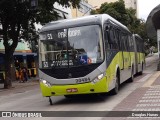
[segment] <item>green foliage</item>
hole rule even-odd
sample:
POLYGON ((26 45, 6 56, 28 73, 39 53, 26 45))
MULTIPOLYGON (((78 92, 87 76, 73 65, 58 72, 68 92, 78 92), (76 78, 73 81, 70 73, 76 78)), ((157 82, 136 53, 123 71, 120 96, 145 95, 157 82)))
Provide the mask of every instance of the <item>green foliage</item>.
POLYGON ((31 0, 1 0, 0 3, 0 22, 2 25, 3 31, 6 32, 8 38, 12 38, 12 40, 14 35, 15 37, 20 36, 19 35, 20 28, 21 29, 28 31, 28 28, 31 27, 30 29, 34 29, 34 27, 33 23, 35 22, 39 23, 39 22, 43 24, 43 23, 47 23, 50 21, 57 20, 58 16, 59 16, 57 12, 54 9, 53 4, 56 2, 63 6, 68 7, 71 5, 74 7, 80 6, 79 5, 80 0, 38 0, 38 5, 36 8, 32 8, 31 4, 31 0), (15 35, 15 32, 17 32, 16 36, 15 35), (9 32, 10 31, 12 32, 9 32))
POLYGON ((29 39, 28 33, 32 33, 32 36, 33 34, 35 39, 36 37, 35 28, 33 24, 36 22, 39 23, 48 23, 48 22, 56 20, 58 18, 58 14, 55 10, 53 6, 54 3, 56 2, 63 6, 68 7, 72 5, 74 7, 79 7, 79 4, 80 0, 37 0, 38 2, 38 6, 31 6, 31 4, 32 0, 0 0, 0 23, 2 26, 2 31, 5 49, 5 63, 6 61, 5 67, 6 81, 4 85, 6 89, 7 88, 11 87, 11 82, 12 76, 11 67, 13 64, 14 63, 13 58, 13 54, 18 43, 18 39, 21 37, 26 38, 26 40, 30 40, 29 39), (9 41, 11 38, 13 41, 13 42, 10 46, 9 41))
POLYGON ((123 0, 119 0, 119 1, 108 3, 107 2, 103 3, 99 9, 93 10, 92 9, 91 14, 108 14, 123 24, 127 26, 129 30, 133 33, 138 34, 145 40, 146 44, 148 47, 152 46, 156 46, 156 41, 152 40, 148 41, 148 39, 146 31, 146 24, 144 20, 140 19, 139 20, 136 16, 136 10, 132 8, 125 8, 125 5, 123 0))
POLYGON ((109 3, 105 2, 107 3, 102 4, 100 8, 98 13, 103 14, 104 13, 108 14, 117 20, 126 25, 125 21, 126 17, 126 13, 124 1, 123 0, 119 0, 119 1, 112 3, 114 2, 109 3))
POLYGON ((43 23, 47 23, 54 20, 57 20, 58 16, 59 16, 57 12, 55 10, 53 6, 54 3, 56 2, 63 6, 68 7, 72 5, 74 7, 78 7, 79 5, 80 0, 38 0, 38 6, 33 8, 31 5, 31 0, 1 0, 0 3, 0 24, 2 24, 2 31, 3 37, 5 41, 4 44, 5 48, 9 49, 13 49, 11 50, 14 51, 17 45, 19 36, 20 37, 23 37, 28 38, 28 32, 34 33, 35 29, 33 24, 36 22, 39 23, 39 22, 43 24, 43 23), (9 47, 8 40, 11 39, 13 40, 13 44, 10 46, 9 47), (21 35, 20 33, 21 30, 21 35))

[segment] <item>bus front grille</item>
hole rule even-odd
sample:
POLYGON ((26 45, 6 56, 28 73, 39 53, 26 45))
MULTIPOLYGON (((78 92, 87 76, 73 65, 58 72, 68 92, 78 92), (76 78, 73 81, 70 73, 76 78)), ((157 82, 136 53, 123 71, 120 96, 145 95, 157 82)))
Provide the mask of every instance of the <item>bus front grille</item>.
POLYGON ((83 66, 75 67, 65 68, 61 68, 45 69, 40 69, 41 71, 48 75, 57 79, 65 79, 72 78, 83 77, 87 75, 91 72, 95 70, 100 64, 93 64, 91 65, 83 66))

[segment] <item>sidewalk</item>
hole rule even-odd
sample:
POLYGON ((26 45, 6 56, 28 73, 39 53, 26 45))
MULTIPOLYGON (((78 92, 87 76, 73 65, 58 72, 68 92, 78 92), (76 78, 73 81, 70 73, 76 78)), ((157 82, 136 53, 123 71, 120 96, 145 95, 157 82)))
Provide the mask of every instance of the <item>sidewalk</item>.
POLYGON ((155 71, 142 86, 137 89, 128 96, 112 110, 115 111, 160 111, 160 71, 155 71))
POLYGON ((23 83, 19 83, 19 81, 17 80, 12 82, 12 88, 10 89, 4 89, 4 84, 0 84, 0 93, 3 91, 12 91, 13 92, 17 90, 23 90, 21 89, 25 90, 26 88, 26 90, 33 86, 38 85, 39 85, 39 78, 35 77, 35 78, 28 79, 28 81, 23 83))
POLYGON ((159 56, 158 55, 158 53, 151 53, 153 54, 150 53, 144 57, 147 57, 145 58, 151 57, 155 55, 159 56))

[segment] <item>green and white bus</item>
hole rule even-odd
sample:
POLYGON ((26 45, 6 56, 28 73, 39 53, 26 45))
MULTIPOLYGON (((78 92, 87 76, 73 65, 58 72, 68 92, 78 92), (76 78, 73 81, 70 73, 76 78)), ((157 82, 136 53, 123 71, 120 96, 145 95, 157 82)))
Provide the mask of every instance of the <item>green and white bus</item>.
POLYGON ((135 62, 134 66, 135 64, 134 68, 136 69, 134 69, 135 71, 133 72, 137 74, 138 72, 140 75, 144 72, 143 71, 145 64, 145 56, 144 52, 145 54, 144 47, 144 42, 142 38, 137 34, 133 34, 134 47, 135 55, 135 62))
POLYGON ((44 26, 41 30, 39 34, 39 72, 40 84, 42 95, 49 98, 51 105, 52 103, 51 96, 58 96, 63 95, 67 97, 78 94, 83 94, 104 93, 108 92, 112 90, 113 94, 117 94, 120 84, 127 80, 133 81, 134 73, 135 75, 137 71, 142 73, 144 62, 145 64, 144 52, 141 48, 136 46, 136 41, 138 35, 132 35, 128 28, 113 18, 106 14, 99 15, 94 15, 73 19, 64 20, 52 22, 44 26))

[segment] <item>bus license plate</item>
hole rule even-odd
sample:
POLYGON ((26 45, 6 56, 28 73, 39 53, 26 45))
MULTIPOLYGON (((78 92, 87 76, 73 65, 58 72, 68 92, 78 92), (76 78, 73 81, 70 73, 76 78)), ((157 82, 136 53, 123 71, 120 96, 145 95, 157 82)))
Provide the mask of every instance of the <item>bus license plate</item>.
POLYGON ((67 93, 78 92, 78 89, 76 88, 68 88, 70 89, 66 89, 66 91, 67 93))

